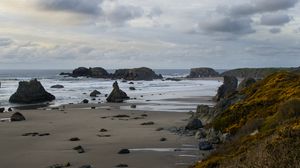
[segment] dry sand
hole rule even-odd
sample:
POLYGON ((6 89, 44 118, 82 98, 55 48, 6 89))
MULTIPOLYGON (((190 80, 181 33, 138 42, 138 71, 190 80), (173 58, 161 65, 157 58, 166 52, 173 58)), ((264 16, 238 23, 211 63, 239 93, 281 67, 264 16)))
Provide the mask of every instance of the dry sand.
MULTIPOLYGON (((158 127, 169 128, 175 126, 179 127, 185 125, 189 117, 189 113, 159 112, 149 112, 125 110, 120 110, 117 106, 113 106, 108 109, 107 105, 102 105, 95 110, 84 108, 80 105, 71 105, 65 107, 64 111, 56 110, 18 110, 26 117, 26 121, 18 122, 4 122, 0 123, 0 168, 45 168, 57 163, 65 163, 70 162, 72 167, 76 168, 86 164, 90 164, 95 168, 112 168, 119 164, 127 164, 132 168, 175 168, 188 167, 187 164, 191 164, 202 156, 201 152, 197 150, 193 151, 171 151, 167 152, 147 151, 133 151, 129 154, 123 155, 118 154, 118 151, 123 148, 133 149, 150 148, 179 148, 186 147, 184 144, 191 145, 187 147, 196 149, 197 147, 197 142, 194 137, 189 137, 176 135, 166 130, 156 131, 158 127), (22 136, 22 134, 31 132, 50 133, 50 136, 22 136), (80 154, 71 148, 80 145, 85 149, 86 153, 80 154), (122 120, 110 116, 125 114, 131 117, 127 120, 122 120), (155 125, 140 125, 142 122, 154 121, 155 125), (141 117, 141 113, 149 115, 143 119, 132 119, 135 117, 141 117), (78 137, 81 141, 73 142, 68 140, 73 137, 78 137), (98 131, 104 127, 109 132, 102 133, 98 131), (163 137, 168 138, 164 143, 159 140, 163 137), (111 135, 111 137, 100 137, 96 135, 111 135), (197 155, 195 158, 188 155, 197 155)), ((13 112, 0 114, 0 118, 10 117, 13 112)), ((86 107, 91 105, 85 105, 86 107)))

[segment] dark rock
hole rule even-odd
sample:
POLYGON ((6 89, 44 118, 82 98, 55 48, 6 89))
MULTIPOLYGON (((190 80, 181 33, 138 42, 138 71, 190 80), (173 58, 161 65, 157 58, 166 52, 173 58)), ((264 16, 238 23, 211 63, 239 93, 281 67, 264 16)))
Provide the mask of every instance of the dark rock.
POLYGON ((39 134, 39 136, 49 136, 51 134, 49 133, 41 133, 43 134, 39 134))
POLYGON ((181 79, 177 78, 166 78, 167 81, 181 81, 181 79))
POLYGON ((163 137, 163 138, 160 139, 160 141, 166 141, 167 139, 163 137))
POLYGON ((9 102, 14 103, 24 103, 26 104, 43 102, 47 101, 51 101, 55 99, 55 96, 54 96, 46 91, 39 81, 36 80, 38 79, 36 79, 29 81, 23 81, 19 82, 19 85, 17 91, 10 97, 9 102))
POLYGON ((23 136, 36 136, 40 134, 36 132, 32 132, 34 133, 25 133, 21 135, 23 136))
POLYGON ((77 137, 73 137, 73 138, 68 139, 71 141, 79 141, 81 140, 77 137))
POLYGON ((210 142, 206 141, 200 141, 199 144, 199 150, 212 150, 213 148, 212 144, 210 142))
POLYGON ((79 67, 79 68, 73 70, 72 75, 74 77, 85 76, 89 76, 90 74, 90 72, 88 68, 83 67, 79 67))
POLYGON ((206 138, 207 134, 205 129, 202 128, 200 129, 196 132, 195 137, 197 139, 201 139, 206 138))
POLYGON ((224 76, 224 80, 223 85, 220 86, 218 90, 217 94, 214 99, 217 101, 221 101, 220 100, 229 96, 236 92, 237 87, 238 83, 238 81, 236 77, 232 76, 224 76))
POLYGON ((93 98, 90 100, 94 101, 97 99, 93 98))
POLYGON ((80 67, 74 70, 73 71, 71 75, 73 77, 84 77, 101 78, 110 78, 111 76, 106 70, 100 67, 88 68, 82 67, 80 67))
POLYGON ((92 166, 90 165, 83 165, 78 168, 92 168, 92 166))
POLYGON ((155 74, 155 72, 149 68, 143 67, 139 68, 129 69, 122 69, 116 70, 114 74, 113 73, 113 78, 117 79, 132 80, 147 80, 160 79, 163 77, 160 75, 155 74))
POLYGON ((85 151, 82 146, 79 145, 79 146, 74 147, 73 150, 75 150, 79 153, 85 153, 85 151))
POLYGON ((71 165, 69 162, 65 164, 56 164, 46 167, 49 168, 64 168, 72 166, 71 165))
POLYGON ((134 104, 133 104, 129 107, 134 108, 138 107, 134 104))
POLYGON ((89 100, 85 99, 82 101, 82 103, 87 104, 89 103, 89 100))
POLYGON ((149 115, 145 114, 140 115, 143 117, 147 117, 149 115))
POLYGON ((202 122, 198 119, 195 118, 190 120, 185 128, 185 129, 190 130, 196 130, 203 127, 202 122))
POLYGON ((58 75, 65 76, 71 76, 72 74, 73 73, 68 73, 62 72, 58 75))
POLYGON ((126 93, 119 88, 117 81, 115 81, 113 85, 113 89, 109 96, 108 96, 106 100, 108 101, 106 102, 120 103, 124 101, 125 100, 129 99, 129 98, 126 93))
POLYGON ((64 86, 62 85, 54 85, 50 87, 53 88, 58 88, 56 89, 64 88, 64 86))
POLYGON ((94 91, 90 93, 91 98, 92 97, 96 97, 102 93, 96 90, 94 90, 94 91))
POLYGON ((0 113, 3 113, 5 110, 5 108, 0 108, 0 113))
POLYGON ((99 137, 111 137, 111 135, 96 135, 99 137))
POLYGON ((120 164, 115 167, 128 167, 128 165, 126 164, 120 164))
POLYGON ((154 122, 150 121, 151 122, 146 122, 140 124, 142 125, 154 125, 154 122))
POLYGON ((136 90, 136 88, 134 87, 129 87, 130 90, 136 90))
POLYGON ((105 97, 108 97, 108 94, 105 94, 105 97))
POLYGON ((12 112, 13 110, 10 106, 8 109, 9 112, 12 112))
POLYGON ((248 87, 257 82, 256 81, 254 78, 246 78, 239 84, 238 89, 240 91, 243 89, 248 87))
POLYGON ((134 82, 130 82, 127 84, 134 84, 134 82))
POLYGON ((113 116, 113 117, 118 118, 129 118, 131 116, 121 114, 117 115, 113 116))
POLYGON ((105 129, 102 129, 98 132, 107 132, 109 130, 105 129))
POLYGON ((155 130, 156 131, 160 131, 164 130, 164 128, 160 127, 155 130))
POLYGON ((189 74, 188 78, 194 78, 209 77, 218 77, 219 75, 220 74, 213 69, 211 68, 202 67, 204 68, 193 68, 190 70, 190 74, 189 74))
POLYGON ((96 107, 91 107, 91 109, 96 109, 96 107))
POLYGON ((11 121, 22 121, 27 120, 25 118, 21 113, 17 112, 15 113, 11 116, 11 121))
POLYGON ((130 153, 129 149, 122 149, 117 153, 120 154, 129 154, 130 153))

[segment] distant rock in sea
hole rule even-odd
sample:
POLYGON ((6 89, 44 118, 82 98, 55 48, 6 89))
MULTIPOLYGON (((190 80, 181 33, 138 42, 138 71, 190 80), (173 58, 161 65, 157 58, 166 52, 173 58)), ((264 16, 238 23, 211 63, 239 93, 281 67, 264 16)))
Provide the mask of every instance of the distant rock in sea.
POLYGON ((47 92, 42 85, 37 79, 32 79, 34 80, 27 81, 23 81, 19 82, 19 85, 17 91, 10 97, 9 102, 14 103, 19 103, 26 104, 37 103, 55 100, 55 96, 47 92))
POLYGON ((109 96, 108 96, 106 100, 107 100, 107 102, 121 103, 122 102, 125 100, 129 99, 129 98, 126 93, 119 88, 117 81, 116 80, 113 84, 113 89, 109 96))
POLYGON ((62 85, 58 85, 60 84, 51 86, 51 88, 58 88, 56 89, 64 88, 64 86, 62 85))
POLYGON ((158 75, 151 69, 146 67, 142 67, 140 68, 126 69, 122 69, 116 70, 114 74, 113 73, 113 78, 116 79, 133 80, 147 80, 162 79, 162 75, 158 75))
POLYGON ((219 73, 214 70, 215 69, 203 67, 201 68, 193 68, 190 70, 190 74, 186 77, 190 78, 194 78, 209 77, 216 77, 220 76, 219 73))
POLYGON ((100 67, 88 68, 84 67, 80 67, 75 69, 71 72, 73 73, 60 73, 60 75, 75 77, 84 77, 101 78, 110 78, 111 76, 111 74, 110 74, 104 69, 100 67))

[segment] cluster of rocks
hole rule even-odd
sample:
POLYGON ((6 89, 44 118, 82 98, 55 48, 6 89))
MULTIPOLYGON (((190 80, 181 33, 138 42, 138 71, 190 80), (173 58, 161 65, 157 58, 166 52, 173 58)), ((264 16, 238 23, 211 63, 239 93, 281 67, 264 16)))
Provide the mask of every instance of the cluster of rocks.
POLYGON ((80 67, 73 70, 72 73, 61 73, 60 75, 75 77, 88 77, 95 78, 114 79, 134 80, 146 80, 163 79, 162 75, 157 75, 152 69, 145 67, 129 69, 120 69, 116 70, 113 74, 108 73, 106 70, 100 67, 88 68, 82 67, 80 67))
POLYGON ((196 78, 211 77, 218 77, 220 76, 218 72, 217 72, 213 69, 211 68, 204 67, 200 68, 193 68, 190 70, 190 74, 186 77, 189 78, 196 78))

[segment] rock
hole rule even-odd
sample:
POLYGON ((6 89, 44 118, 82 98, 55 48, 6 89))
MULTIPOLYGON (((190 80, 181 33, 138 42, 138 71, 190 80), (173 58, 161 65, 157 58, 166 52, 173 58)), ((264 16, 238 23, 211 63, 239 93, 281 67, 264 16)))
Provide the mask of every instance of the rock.
POLYGON ((73 78, 74 77, 87 76, 91 75, 90 74, 90 72, 88 68, 83 67, 79 67, 79 68, 74 69, 72 73, 73 78))
POLYGON ((146 122, 140 124, 142 125, 154 125, 154 122, 150 121, 151 122, 146 122))
POLYGON ((164 130, 164 128, 160 127, 155 130, 156 131, 160 131, 164 130))
POLYGON ((107 132, 109 130, 105 129, 102 129, 98 132, 107 132))
POLYGON ((96 109, 96 107, 91 107, 91 109, 96 109))
POLYGON ((46 167, 49 168, 64 168, 72 166, 71 165, 69 161, 68 163, 62 164, 56 164, 46 167))
POLYGON ((136 90, 136 88, 134 87, 129 87, 129 89, 133 91, 134 90, 136 90))
POLYGON ((256 81, 254 78, 246 78, 239 84, 238 89, 240 91, 243 89, 248 87, 257 82, 256 81))
POLYGON ((113 116, 113 117, 118 118, 129 118, 131 116, 121 114, 117 115, 113 116))
POLYGON ((158 79, 162 79, 162 76, 160 75, 155 74, 155 72, 149 68, 143 67, 139 68, 129 69, 122 69, 116 70, 114 74, 113 73, 113 78, 116 79, 133 80, 149 80, 158 79))
POLYGON ((185 128, 187 130, 196 130, 203 127, 202 122, 198 119, 195 118, 190 120, 185 128))
POLYGON ((106 70, 100 67, 88 68, 83 67, 79 67, 79 68, 73 70, 72 74, 70 75, 73 77, 84 77, 101 78, 110 78, 111 76, 106 70))
POLYGON ((85 151, 82 146, 79 145, 79 146, 74 147, 73 150, 75 150, 79 153, 85 153, 85 151))
POLYGON ((127 84, 132 84, 130 85, 134 84, 134 82, 130 82, 127 84))
POLYGON ((96 90, 94 90, 94 91, 90 93, 91 98, 92 97, 96 97, 102 93, 96 90))
POLYGON ((161 142, 162 140, 162 142, 167 140, 167 139, 163 137, 163 138, 160 139, 161 142))
POLYGON ((90 165, 83 165, 78 168, 92 168, 92 166, 90 165))
POLYGON ((8 109, 9 112, 12 112, 13 110, 10 106, 8 109))
POLYGON ((115 167, 128 167, 128 165, 126 164, 120 164, 115 167))
POLYGON ((39 136, 49 136, 51 134, 49 133, 43 133, 39 134, 39 136))
POLYGON ((73 137, 73 138, 68 139, 71 141, 79 141, 81 140, 77 137, 73 137))
POLYGON ((220 86, 217 92, 217 94, 214 99, 217 101, 221 101, 220 100, 229 96, 236 92, 237 87, 238 83, 238 81, 236 77, 232 76, 224 76, 224 80, 223 85, 220 86))
POLYGON ((141 114, 142 117, 148 117, 148 115, 146 114, 141 114))
POLYGON ((56 89, 64 88, 64 86, 62 85, 54 85, 50 87, 53 88, 58 88, 56 89))
POLYGON ((138 107, 134 104, 133 104, 129 107, 134 108, 138 107))
POLYGON ((193 68, 190 70, 190 74, 189 74, 188 78, 194 78, 209 77, 216 77, 220 76, 219 73, 214 70, 215 69, 209 68, 204 67, 202 68, 193 68))
POLYGON ((201 139, 206 138, 207 134, 205 130, 205 129, 202 128, 200 129, 196 132, 195 137, 197 139, 201 139))
POLYGON ((82 103, 87 104, 89 103, 89 100, 85 99, 82 101, 82 103))
POLYGON ((34 79, 29 81, 23 81, 19 82, 19 85, 17 91, 10 97, 9 102, 14 103, 22 103, 27 104, 43 102, 55 100, 55 96, 54 96, 46 91, 42 85, 37 79, 34 79))
POLYGON ((106 100, 108 101, 106 102, 120 103, 124 101, 125 100, 129 99, 129 98, 126 93, 119 88, 117 81, 115 81, 113 85, 113 89, 109 96, 108 96, 106 100))
POLYGON ((230 133, 226 133, 222 134, 221 138, 221 142, 224 143, 231 140, 231 136, 230 133))
POLYGON ((0 108, 0 113, 3 113, 5 110, 5 108, 0 108))
POLYGON ((199 150, 212 150, 213 148, 212 144, 210 142, 206 141, 200 141, 199 144, 199 150))
POLYGON ((11 119, 11 121, 22 121, 27 120, 25 118, 21 113, 17 112, 15 113, 10 117, 11 119))
POLYGON ((181 81, 181 79, 177 78, 166 78, 167 81, 181 81))
POLYGON ((122 149, 117 153, 120 154, 129 154, 130 153, 129 149, 122 149))
POLYGON ((220 131, 216 131, 216 130, 212 128, 210 129, 209 129, 206 137, 209 142, 213 144, 219 144, 221 141, 222 133, 220 131))

